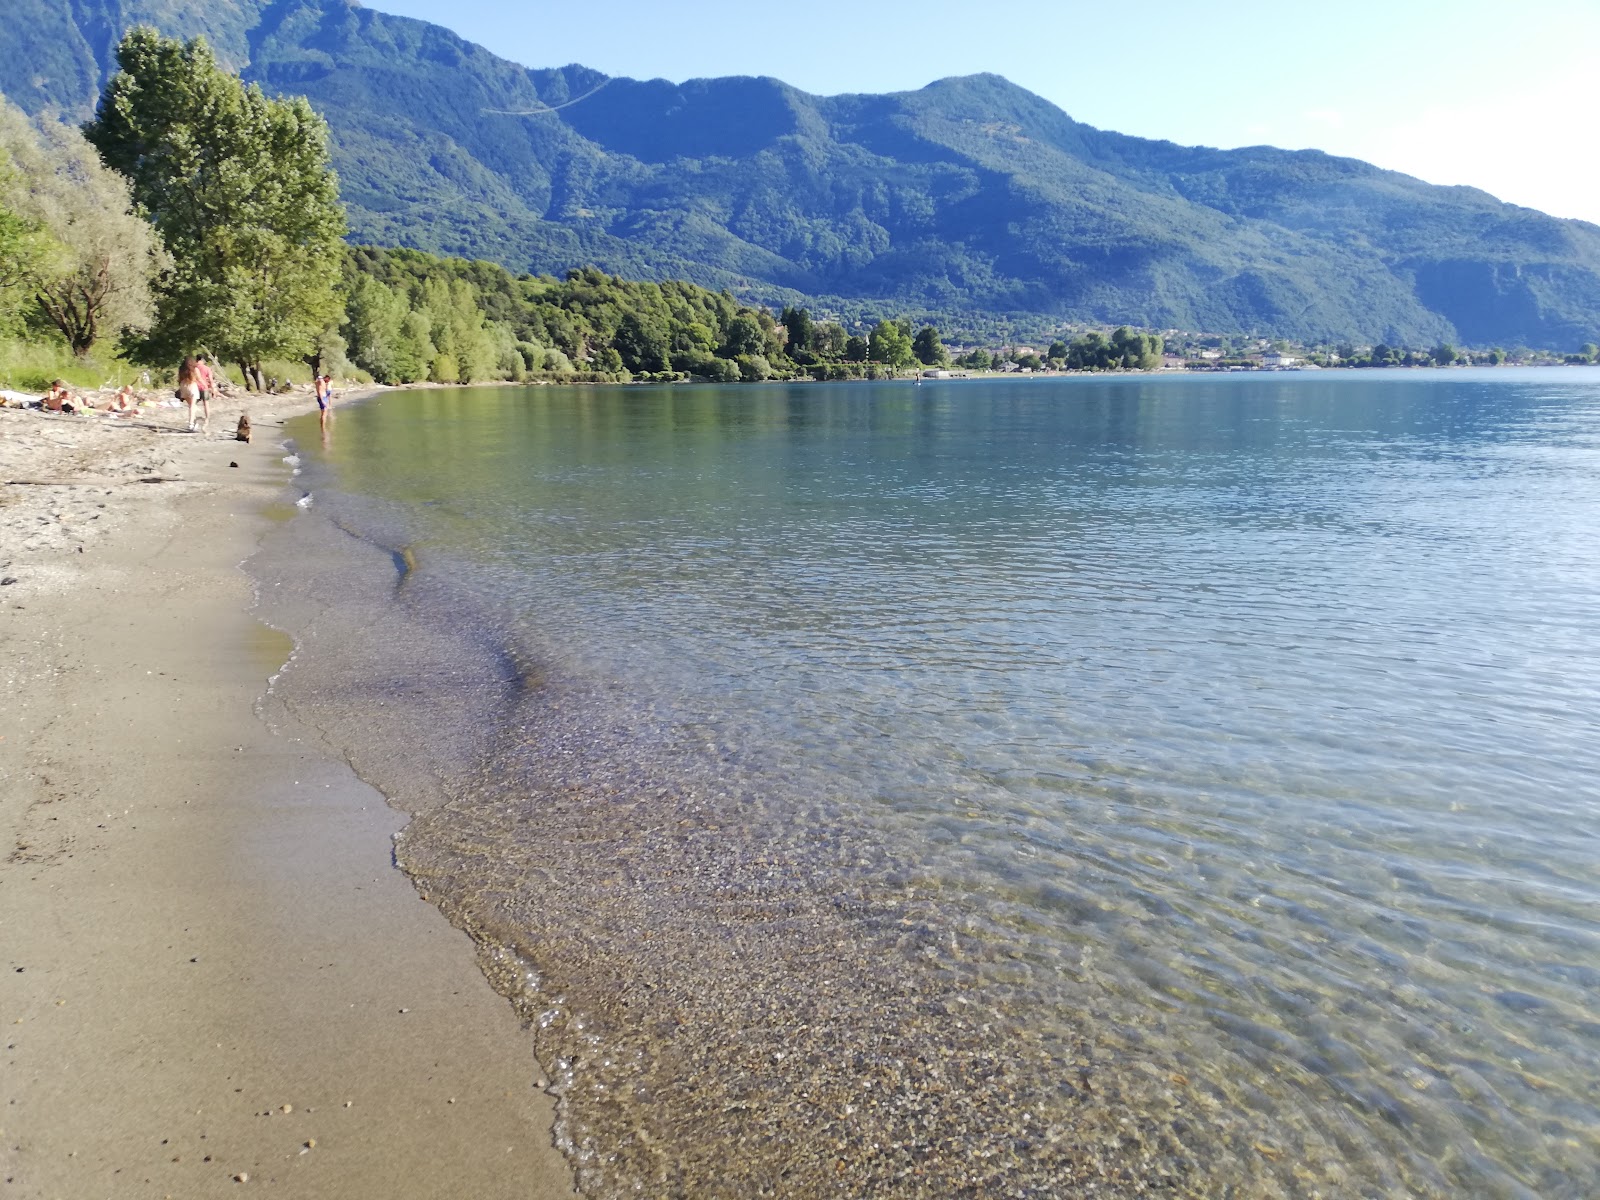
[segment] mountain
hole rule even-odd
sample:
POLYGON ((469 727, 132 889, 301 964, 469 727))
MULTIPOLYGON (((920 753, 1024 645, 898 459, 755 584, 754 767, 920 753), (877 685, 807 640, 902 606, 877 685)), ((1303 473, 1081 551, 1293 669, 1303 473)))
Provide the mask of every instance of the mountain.
POLYGON ((20 51, 0 58, 0 89, 31 112, 50 105, 85 114, 109 70, 121 30, 145 22, 175 36, 207 35, 223 60, 272 93, 305 93, 328 119, 354 239, 494 259, 516 270, 557 271, 586 262, 634 278, 680 277, 767 301, 810 295, 917 309, 1033 312, 1069 320, 1421 345, 1441 340, 1566 348, 1600 338, 1600 227, 1502 203, 1475 189, 1438 187, 1348 158, 1265 147, 1219 150, 1130 137, 1080 124, 1051 104, 994 74, 945 79, 912 93, 816 97, 769 78, 635 81, 583 69, 527 70, 436 26, 334 0, 5 0, 0 39, 20 51))

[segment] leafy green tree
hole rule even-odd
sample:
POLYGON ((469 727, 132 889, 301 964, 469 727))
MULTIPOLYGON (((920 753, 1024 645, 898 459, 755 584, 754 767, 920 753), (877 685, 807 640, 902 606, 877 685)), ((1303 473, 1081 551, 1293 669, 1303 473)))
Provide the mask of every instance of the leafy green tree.
POLYGON ((903 325, 895 321, 883 320, 876 325, 869 336, 869 356, 871 361, 882 363, 895 368, 909 367, 915 358, 910 337, 903 325))
POLYGON ((303 98, 274 100, 222 70, 203 38, 182 44, 141 27, 127 33, 117 51, 118 68, 85 132, 107 163, 130 179, 134 197, 149 215, 173 259, 158 281, 155 325, 138 350, 148 360, 169 360, 202 345, 235 362, 255 387, 260 387, 262 360, 311 354, 324 331, 339 323, 341 304, 337 291, 346 221, 329 161, 327 126, 303 98))
POLYGON ((36 315, 59 333, 76 355, 85 355, 101 337, 146 325, 152 315, 150 280, 160 261, 157 241, 148 223, 133 213, 127 180, 104 166, 78 130, 49 119, 36 128, 21 112, 0 98, 0 159, 15 165, 0 181, 0 197, 24 228, 33 230, 31 259, 21 278, 22 292, 31 298, 36 315))
POLYGON ((1452 364, 1460 357, 1454 346, 1448 343, 1443 343, 1434 347, 1430 353, 1430 357, 1435 364, 1441 366, 1447 366, 1452 364))
POLYGON ((1600 348, 1594 343, 1590 342, 1583 345, 1580 349, 1579 353, 1585 361, 1592 363, 1596 361, 1600 356, 1600 348))
POLYGON ((837 323, 829 322, 813 326, 811 348, 819 358, 836 360, 845 356, 849 338, 845 329, 837 323))
POLYGON ((859 363, 868 361, 870 346, 868 340, 856 335, 852 335, 847 338, 844 350, 844 357, 846 361, 859 363))
MULTIPOLYGON (((12 328, 30 301, 31 293, 27 285, 36 265, 44 254, 48 245, 37 225, 13 211, 0 199, 0 332, 7 332, 12 328)), ((0 161, 0 196, 15 176, 4 163, 0 161)))
POLYGON ((1066 357, 1067 365, 1072 369, 1094 371, 1108 369, 1113 363, 1113 350, 1103 334, 1098 331, 1091 330, 1073 341, 1069 347, 1066 357))
POLYGON ((682 323, 674 327, 672 339, 673 354, 709 354, 716 346, 715 335, 706 323, 693 318, 699 314, 693 314, 682 323))
POLYGON ((813 349, 814 327, 809 311, 804 308, 785 307, 780 314, 779 323, 785 327, 788 333, 787 344, 790 354, 796 351, 809 352, 813 349))
POLYGON ((1124 326, 1113 332, 1110 342, 1113 360, 1110 365, 1128 369, 1155 369, 1161 365, 1162 341, 1159 335, 1134 333, 1124 326))
POLYGON ((647 314, 630 311, 623 315, 613 342, 625 367, 632 372, 657 372, 671 369, 671 341, 665 322, 647 314))
POLYGON ((410 312, 408 305, 390 288, 370 276, 362 276, 355 281, 347 300, 345 329, 350 355, 353 361, 380 382, 388 384, 414 381, 421 377, 422 356, 406 347, 406 319, 410 312))
POLYGON ((767 344, 765 334, 756 318, 749 313, 740 313, 728 323, 723 344, 723 356, 736 359, 741 356, 764 353, 767 344))
POLYGON ((916 359, 927 366, 943 366, 949 363, 949 356, 936 328, 932 326, 926 326, 918 331, 912 343, 912 351, 916 359))

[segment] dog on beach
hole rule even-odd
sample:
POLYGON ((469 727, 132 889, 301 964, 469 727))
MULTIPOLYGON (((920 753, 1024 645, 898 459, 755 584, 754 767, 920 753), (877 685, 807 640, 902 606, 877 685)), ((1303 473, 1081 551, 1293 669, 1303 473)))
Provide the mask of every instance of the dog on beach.
POLYGON ((252 441, 252 431, 250 421, 248 414, 241 414, 239 420, 236 435, 236 440, 248 443, 252 441))

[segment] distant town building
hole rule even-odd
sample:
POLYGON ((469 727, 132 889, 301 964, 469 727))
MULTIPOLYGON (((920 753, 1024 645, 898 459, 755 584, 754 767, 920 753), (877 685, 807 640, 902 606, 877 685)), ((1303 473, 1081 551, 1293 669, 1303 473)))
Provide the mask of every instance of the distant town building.
POLYGON ((1296 357, 1283 352, 1270 351, 1263 356, 1262 361, 1263 366, 1279 368, 1292 366, 1301 361, 1296 357))

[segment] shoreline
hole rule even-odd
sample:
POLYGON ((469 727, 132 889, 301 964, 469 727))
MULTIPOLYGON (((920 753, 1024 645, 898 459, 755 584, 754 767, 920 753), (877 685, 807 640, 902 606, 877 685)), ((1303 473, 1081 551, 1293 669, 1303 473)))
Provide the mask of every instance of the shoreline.
POLYGON ((125 421, 0 410, 0 478, 20 481, 0 491, 0 648, 9 703, 0 725, 0 936, 6 947, 0 1014, 5 1029, 1 1172, 11 1196, 225 1194, 246 1183, 280 1183, 302 1196, 381 1197, 407 1194, 548 1197, 571 1195, 570 1168, 552 1143, 554 1108, 528 1034, 484 977, 470 940, 453 928, 392 863, 392 838, 407 821, 308 730, 271 731, 256 713, 269 680, 292 653, 291 639, 257 620, 252 585, 240 567, 284 504, 283 417, 312 410, 307 395, 247 398, 257 435, 250 446, 231 439, 240 400, 220 400, 209 437, 186 434, 177 409, 125 421))

